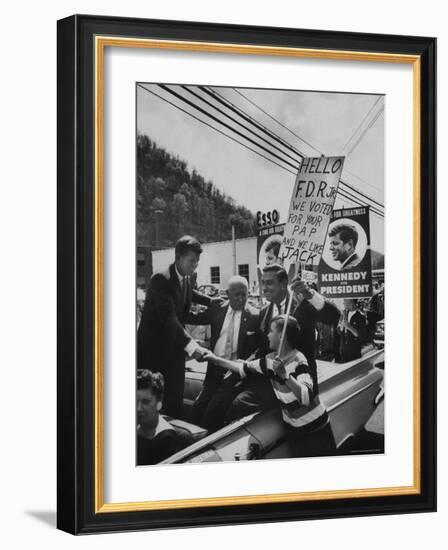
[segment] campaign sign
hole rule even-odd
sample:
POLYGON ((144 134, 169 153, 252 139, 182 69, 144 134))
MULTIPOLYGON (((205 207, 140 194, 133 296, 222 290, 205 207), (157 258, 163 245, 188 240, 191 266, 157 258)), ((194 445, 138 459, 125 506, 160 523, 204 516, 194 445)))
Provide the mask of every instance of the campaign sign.
POLYGON ((276 264, 281 264, 281 258, 279 258, 280 249, 283 238, 283 235, 285 224, 278 224, 268 227, 259 228, 257 239, 257 253, 258 265, 261 269, 267 265, 276 264))
POLYGON ((307 267, 318 266, 323 252, 325 238, 339 184, 345 157, 322 157, 311 158, 305 157, 302 161, 296 178, 284 231, 280 254, 287 273, 292 265, 307 266, 307 267))
POLYGON ((372 285, 370 239, 369 216, 369 207, 357 207, 338 210, 334 210, 328 230, 321 262, 318 271, 318 282, 319 292, 323 295, 330 298, 363 298, 372 296, 372 285))

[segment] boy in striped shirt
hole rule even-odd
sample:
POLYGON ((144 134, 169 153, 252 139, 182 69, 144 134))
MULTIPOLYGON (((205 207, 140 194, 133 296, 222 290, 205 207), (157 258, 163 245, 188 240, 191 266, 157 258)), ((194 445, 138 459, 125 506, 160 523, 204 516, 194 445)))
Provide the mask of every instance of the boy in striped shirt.
POLYGON ((272 319, 268 336, 270 348, 273 352, 260 359, 249 361, 231 361, 208 353, 206 359, 211 362, 238 374, 243 378, 256 375, 268 377, 281 408, 283 420, 286 427, 293 457, 333 455, 337 452, 327 412, 320 400, 312 379, 306 358, 298 349, 300 345, 300 328, 296 319, 291 316, 280 315, 272 319), (280 358, 278 354, 282 333, 285 322, 287 324, 283 346, 280 358))

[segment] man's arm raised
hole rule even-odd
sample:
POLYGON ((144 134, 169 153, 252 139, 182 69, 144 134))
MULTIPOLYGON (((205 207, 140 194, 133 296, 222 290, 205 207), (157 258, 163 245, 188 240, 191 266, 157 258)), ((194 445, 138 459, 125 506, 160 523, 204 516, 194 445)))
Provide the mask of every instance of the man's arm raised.
POLYGON ((316 312, 316 320, 330 324, 337 324, 340 316, 340 312, 336 305, 326 299, 316 291, 308 287, 308 285, 299 277, 295 277, 291 284, 291 289, 297 294, 301 294, 314 309, 316 312))

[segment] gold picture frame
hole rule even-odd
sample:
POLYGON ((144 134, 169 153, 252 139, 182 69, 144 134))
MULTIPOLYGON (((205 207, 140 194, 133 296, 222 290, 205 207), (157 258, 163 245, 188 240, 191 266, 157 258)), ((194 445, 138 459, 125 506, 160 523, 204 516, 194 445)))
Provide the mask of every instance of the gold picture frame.
MULTIPOLYGON (((69 388, 61 383, 59 387, 60 445, 58 527, 74 533, 170 526, 258 521, 252 506, 260 513, 260 506, 264 506, 268 518, 330 517, 338 507, 347 506, 347 514, 379 513, 387 505, 391 511, 434 509, 434 437, 434 427, 429 426, 433 404, 422 398, 422 383, 433 396, 432 359, 427 353, 433 337, 421 329, 428 325, 428 311, 422 312, 422 288, 428 288, 428 276, 421 260, 434 264, 435 254, 430 230, 434 189, 435 137, 430 131, 434 124, 434 39, 368 36, 326 32, 265 29, 264 38, 260 37, 259 28, 219 26, 221 33, 215 41, 206 40, 209 30, 206 24, 178 23, 170 30, 170 22, 139 21, 137 26, 125 19, 74 16, 59 22, 59 88, 62 95, 73 82, 81 83, 88 92, 73 88, 74 101, 70 107, 59 105, 59 118, 65 124, 59 135, 59 181, 61 197, 67 184, 66 170, 73 170, 73 160, 84 147, 94 151, 89 158, 92 178, 81 185, 93 185, 88 197, 89 206, 77 205, 91 220, 87 231, 92 240, 92 249, 86 252, 91 272, 92 291, 83 296, 70 294, 80 281, 73 281, 73 273, 60 283, 60 304, 69 293, 74 309, 76 300, 89 301, 90 329, 91 360, 83 364, 73 359, 69 388), (414 479, 411 486, 326 491, 117 503, 105 503, 104 441, 104 140, 105 51, 109 48, 134 48, 233 54, 284 56, 332 60, 411 64, 413 72, 413 115, 414 289, 414 332, 413 369, 414 391, 413 443, 414 479), (72 423, 61 419, 67 417, 66 392, 74 392, 84 409, 92 413, 72 423), (90 104, 89 121, 84 128, 76 117, 75 105, 84 112, 90 104), (87 449, 86 437, 79 434, 81 424, 88 431, 91 448, 87 449), (68 149, 63 134, 72 132, 73 143, 68 149), (422 347, 425 352, 425 365, 429 362, 432 367, 422 372, 422 347), (237 29, 240 39, 229 42, 237 29), (67 450, 67 432, 73 435, 67 450), (75 456, 75 450, 82 448, 81 456, 75 456), (84 511, 73 515, 76 506, 84 511), (422 428, 426 447, 422 447, 422 428), (79 468, 84 473, 80 483, 79 468), (295 45, 284 45, 287 39, 295 45), (77 94, 85 97, 76 101, 77 94), (427 145, 422 149, 422 138, 427 145)), ((60 239, 66 246, 73 234, 64 234, 70 200, 60 198, 59 207, 60 239)), ((68 338, 74 338, 67 327, 72 325, 73 320, 61 321, 60 346, 68 338)), ((66 376, 66 357, 59 356, 59 377, 66 376)), ((67 258, 60 258, 62 273, 68 272, 67 258)), ((71 177, 73 188, 82 174, 74 172, 71 177)), ((59 310, 60 320, 71 313, 59 310)), ((80 342, 73 341, 71 347, 74 351, 80 342)), ((80 223, 78 215, 72 224, 80 223)), ((432 327, 435 321, 432 317, 429 322, 432 327)))

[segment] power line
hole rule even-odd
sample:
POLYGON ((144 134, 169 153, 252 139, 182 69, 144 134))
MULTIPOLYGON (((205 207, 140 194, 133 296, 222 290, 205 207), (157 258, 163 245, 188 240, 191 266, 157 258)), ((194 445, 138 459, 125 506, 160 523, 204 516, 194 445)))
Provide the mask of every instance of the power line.
MULTIPOLYGON (((293 151, 300 157, 300 161, 306 156, 304 153, 290 145, 281 138, 259 123, 241 111, 238 107, 215 91, 211 93, 206 89, 202 87, 198 87, 202 90, 202 89, 222 104, 236 113, 248 122, 253 123, 272 138, 282 143, 286 147, 293 151)), ((341 179, 341 183, 347 187, 363 196, 366 200, 371 202, 381 208, 384 206, 380 202, 359 190, 341 179)), ((222 113, 222 111, 196 94, 195 95, 217 110, 222 113)), ((239 125, 244 127, 241 123, 232 118, 239 125)), ((292 158, 289 154, 288 158, 292 158)), ((317 149, 315 150, 321 154, 317 149)), ((267 142, 263 137, 262 139, 267 142)))
POLYGON ((340 200, 342 202, 344 202, 343 199, 347 199, 351 204, 352 207, 357 207, 359 206, 354 200, 347 197, 342 193, 338 191, 337 197, 336 198, 340 200))
POLYGON ((292 130, 270 114, 257 104, 246 96, 236 88, 231 88, 248 102, 254 106, 278 124, 300 140, 309 146, 313 149, 320 154, 320 151, 309 142, 297 134, 292 130))
POLYGON ((229 125, 206 111, 200 107, 173 90, 162 84, 157 85, 164 90, 189 105, 203 114, 209 117, 216 122, 229 129, 244 139, 268 153, 272 156, 283 162, 293 168, 296 168, 296 165, 292 164, 271 151, 262 145, 261 145, 255 141, 229 125))
MULTIPOLYGON (((291 164, 265 148, 252 140, 234 128, 233 128, 222 121, 188 100, 181 95, 160 84, 159 86, 166 90, 196 109, 210 117, 214 120, 228 128, 257 146, 268 152, 275 157, 297 170, 299 169, 299 167, 291 164)), ((214 108, 218 112, 227 116, 235 123, 245 130, 247 130, 247 127, 225 113, 220 109, 191 90, 183 87, 193 95, 204 102, 210 107, 214 108)), ((364 194, 352 186, 346 183, 342 180, 340 180, 342 184, 346 186, 355 193, 363 196, 366 200, 370 200, 374 204, 369 206, 375 209, 375 203, 381 208, 383 207, 379 202, 364 194)), ((271 137, 277 138, 278 137, 267 129, 262 130, 271 137)), ((298 154, 300 157, 304 156, 299 150, 298 154)), ((238 114, 242 117, 241 113, 233 109, 238 114)), ((296 150, 290 146, 289 147, 292 151, 296 150)), ((255 137, 260 137, 257 133, 255 137)), ((232 106, 231 102, 227 102, 232 106)), ((283 151, 282 154, 286 154, 283 151)), ((265 140, 265 142, 270 143, 265 140)))
MULTIPOLYGON (((165 101, 196 120, 202 123, 235 142, 249 150, 257 154, 263 158, 285 170, 294 175, 296 175, 296 173, 283 166, 262 154, 222 131, 199 118, 172 102, 150 90, 140 85, 144 90, 152 94, 165 101)), ((345 195, 345 197, 355 201, 359 206, 365 206, 358 199, 353 199, 353 195, 349 195, 345 195)), ((377 212, 376 210, 371 207, 373 212, 377 214, 378 216, 382 216, 381 212, 377 212)), ((337 191, 343 193, 341 188, 337 191)), ((183 97, 179 94, 176 94, 181 98, 183 97)), ((299 169, 296 165, 295 170, 299 169)), ((271 151, 268 153, 272 155, 271 151)), ((205 112, 207 115, 209 114, 205 112)))
MULTIPOLYGON (((226 133, 191 113, 173 102, 140 84, 138 84, 142 89, 167 103, 201 123, 214 130, 220 134, 235 142, 268 161, 285 170, 295 176, 296 172, 289 169, 275 161, 269 158, 226 133)), ((346 191, 344 192, 340 187, 337 192, 359 206, 365 206, 365 205, 346 191)), ((182 95, 173 93, 180 99, 185 101, 195 108, 198 106, 196 106, 181 96, 182 95)), ((382 213, 371 207, 372 212, 382 217, 382 213)), ((206 112, 199 108, 206 116, 211 116, 206 112)), ((277 156, 268 150, 267 151, 271 156, 277 156)), ((217 121, 222 124, 223 123, 211 115, 217 121)), ((279 159, 287 164, 291 164, 281 159, 279 159)), ((248 139, 247 137, 241 134, 244 139, 248 139)), ((295 170, 297 170, 299 166, 294 166, 295 170)), ((256 146, 261 147, 260 145, 254 142, 256 146)), ((228 127, 233 131, 236 130, 230 127, 228 127)), ((172 90, 166 89, 169 93, 172 90)))
MULTIPOLYGON (((337 198, 342 201, 341 197, 342 197, 348 200, 356 207, 362 207, 369 206, 359 202, 359 201, 355 199, 351 196, 347 194, 343 190, 339 188, 337 194, 337 198)), ((370 212, 378 218, 383 220, 384 216, 384 215, 375 210, 370 207, 370 212)))
MULTIPOLYGON (((359 199, 353 194, 345 189, 343 191, 348 198, 353 198, 357 201, 359 205, 363 206, 363 204, 359 202, 359 199)), ((383 212, 382 212, 375 207, 371 205, 366 205, 370 207, 371 211, 376 213, 381 216, 384 217, 384 216, 383 212)))
POLYGON ((276 134, 271 131, 271 130, 249 115, 248 115, 237 106, 229 100, 211 88, 201 87, 199 88, 232 111, 237 113, 241 118, 254 125, 270 137, 281 144, 287 149, 295 153, 301 160, 306 155, 298 149, 276 134))
POLYGON ((360 175, 355 174, 348 169, 344 166, 344 170, 347 174, 351 174, 350 175, 364 184, 381 193, 382 191, 377 187, 367 181, 359 176, 360 175))
POLYGON ((347 183, 341 180, 341 181, 346 187, 362 196, 367 200, 369 200, 373 203, 382 208, 384 207, 380 202, 367 195, 366 195, 358 189, 347 183))
POLYGON ((347 156, 350 155, 363 138, 366 134, 368 130, 372 127, 383 111, 383 109, 382 108, 370 122, 369 124, 364 130, 360 136, 351 148, 349 152, 348 151, 347 156))
POLYGON ((199 122, 212 129, 231 140, 235 142, 268 161, 276 165, 294 175, 297 174, 293 171, 288 169, 257 151, 217 128, 203 120, 186 110, 153 91, 146 88, 142 84, 138 83, 138 86, 147 92, 153 95, 174 107, 180 111, 188 115, 199 122))
MULTIPOLYGON (((255 102, 250 99, 242 93, 236 88, 231 89, 238 94, 255 107, 286 130, 303 142, 310 146, 313 150, 320 154, 324 154, 321 151, 308 141, 303 138, 280 121, 265 110, 255 102)), ((378 191, 378 188, 366 182, 353 173, 346 169, 346 172, 359 179, 368 185, 369 185, 378 191)), ((382 207, 383 205, 374 199, 366 195, 363 195, 367 198, 375 202, 382 207)), ((374 107, 381 98, 380 97, 376 101, 374 107)), ((349 185, 342 180, 341 180, 344 184, 349 185)), ((303 156, 307 156, 302 153, 301 154, 303 156)), ((361 193, 358 189, 357 191, 361 193)))
MULTIPOLYGON (((273 147, 282 154, 286 156, 297 163, 297 159, 286 153, 279 148, 270 141, 265 138, 244 125, 233 117, 227 113, 226 113, 192 90, 188 87, 183 85, 181 87, 189 93, 209 106, 228 118, 229 119, 236 124, 242 127, 253 135, 260 139, 264 142, 268 144, 273 147)), ((202 87, 197 87, 201 90, 207 93, 207 90, 202 87)))
POLYGON ((351 141, 362 126, 364 122, 378 103, 380 100, 382 96, 379 96, 367 113, 363 118, 353 133, 341 149, 343 151, 345 150, 350 142, 351 141))

